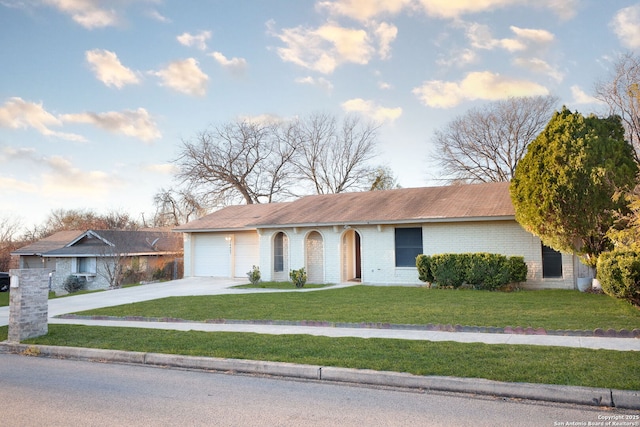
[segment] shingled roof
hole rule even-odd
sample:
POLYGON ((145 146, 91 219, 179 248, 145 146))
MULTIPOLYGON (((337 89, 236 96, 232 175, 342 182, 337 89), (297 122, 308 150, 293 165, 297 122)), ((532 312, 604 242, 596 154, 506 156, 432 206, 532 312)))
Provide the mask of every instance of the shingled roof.
POLYGON ((110 255, 114 253, 130 255, 157 255, 173 253, 178 253, 182 251, 182 236, 173 232, 113 230, 89 230, 66 244, 64 247, 46 252, 45 256, 54 257, 75 256, 79 255, 92 256, 110 255))
POLYGON ((165 254, 182 252, 182 238, 180 234, 169 232, 141 230, 137 231, 109 230, 92 230, 84 231, 75 230, 71 231, 61 231, 41 240, 14 251, 11 255, 19 255, 23 256, 34 255, 52 257, 84 255, 103 255, 107 253, 121 253, 131 255, 165 254))
POLYGON ((292 202, 282 203, 231 206, 180 227, 175 230, 189 232, 196 231, 271 228, 286 226, 309 226, 351 224, 386 224, 504 219, 513 219, 515 215, 509 192, 509 183, 487 183, 479 184, 398 189, 393 190, 306 196, 292 202))
POLYGON ((84 233, 84 230, 66 230, 57 232, 52 235, 23 247, 16 250, 11 253, 13 255, 20 255, 24 256, 33 255, 40 255, 49 251, 62 248, 63 247, 84 233))

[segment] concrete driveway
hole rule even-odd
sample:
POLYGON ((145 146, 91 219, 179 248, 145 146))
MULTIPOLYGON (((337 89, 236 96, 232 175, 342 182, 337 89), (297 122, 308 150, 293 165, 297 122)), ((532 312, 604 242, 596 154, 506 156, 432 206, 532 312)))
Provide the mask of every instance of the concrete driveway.
MULTIPOLYGON (((48 313, 50 317, 62 314, 105 307, 175 296, 215 295, 247 292, 247 290, 230 288, 236 285, 246 283, 246 280, 221 279, 200 277, 191 277, 178 280, 104 291, 49 300, 48 313)), ((9 306, 0 307, 0 326, 8 325, 9 306)))

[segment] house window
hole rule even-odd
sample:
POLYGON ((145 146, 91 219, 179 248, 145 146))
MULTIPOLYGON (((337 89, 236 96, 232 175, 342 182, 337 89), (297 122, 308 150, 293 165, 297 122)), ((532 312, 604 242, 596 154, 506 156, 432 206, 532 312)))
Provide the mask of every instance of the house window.
POLYGON ((422 228, 418 227, 414 228, 395 228, 395 257, 396 267, 416 267, 416 257, 423 253, 423 247, 422 228))
POLYGON ((284 232, 278 232, 274 239, 274 272, 282 272, 284 269, 284 232))
POLYGON ((90 274, 96 274, 96 258, 86 257, 80 257, 76 259, 76 269, 75 273, 90 274))
POLYGON ((560 278, 563 276, 562 271, 562 254, 559 252, 547 246, 542 245, 542 272, 543 278, 560 278))

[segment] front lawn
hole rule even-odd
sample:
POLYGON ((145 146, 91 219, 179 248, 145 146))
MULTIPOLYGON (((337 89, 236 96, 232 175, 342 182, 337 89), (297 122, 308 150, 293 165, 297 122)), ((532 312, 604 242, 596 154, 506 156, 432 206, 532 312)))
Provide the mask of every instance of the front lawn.
POLYGON ((351 323, 372 322, 403 324, 442 324, 497 327, 516 326, 562 330, 629 329, 640 328, 640 310, 624 301, 614 299, 605 295, 591 294, 568 290, 521 291, 508 293, 467 290, 451 290, 403 287, 354 286, 354 287, 307 292, 275 293, 186 297, 174 297, 99 309, 78 313, 88 315, 168 317, 199 321, 211 319, 309 321, 345 322, 351 323))
MULTIPOLYGON (((605 350, 517 345, 492 345, 477 343, 435 342, 386 339, 334 338, 305 335, 262 335, 251 333, 214 333, 191 331, 187 332, 162 330, 51 324, 49 328, 49 335, 26 341, 35 344, 100 348, 147 352, 284 362, 411 373, 418 375, 432 375, 481 378, 500 381, 537 383, 640 390, 640 352, 626 352, 605 350)), ((6 328, 0 328, 0 334, 6 334, 6 328)))

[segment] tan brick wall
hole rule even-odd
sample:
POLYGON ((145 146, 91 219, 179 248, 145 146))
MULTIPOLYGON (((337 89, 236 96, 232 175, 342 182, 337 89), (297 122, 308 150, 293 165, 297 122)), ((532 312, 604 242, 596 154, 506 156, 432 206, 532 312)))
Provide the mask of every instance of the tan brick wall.
POLYGON ((324 283, 325 280, 324 275, 324 242, 321 234, 317 231, 311 231, 307 236, 305 245, 306 259, 307 281, 309 283, 324 283))

